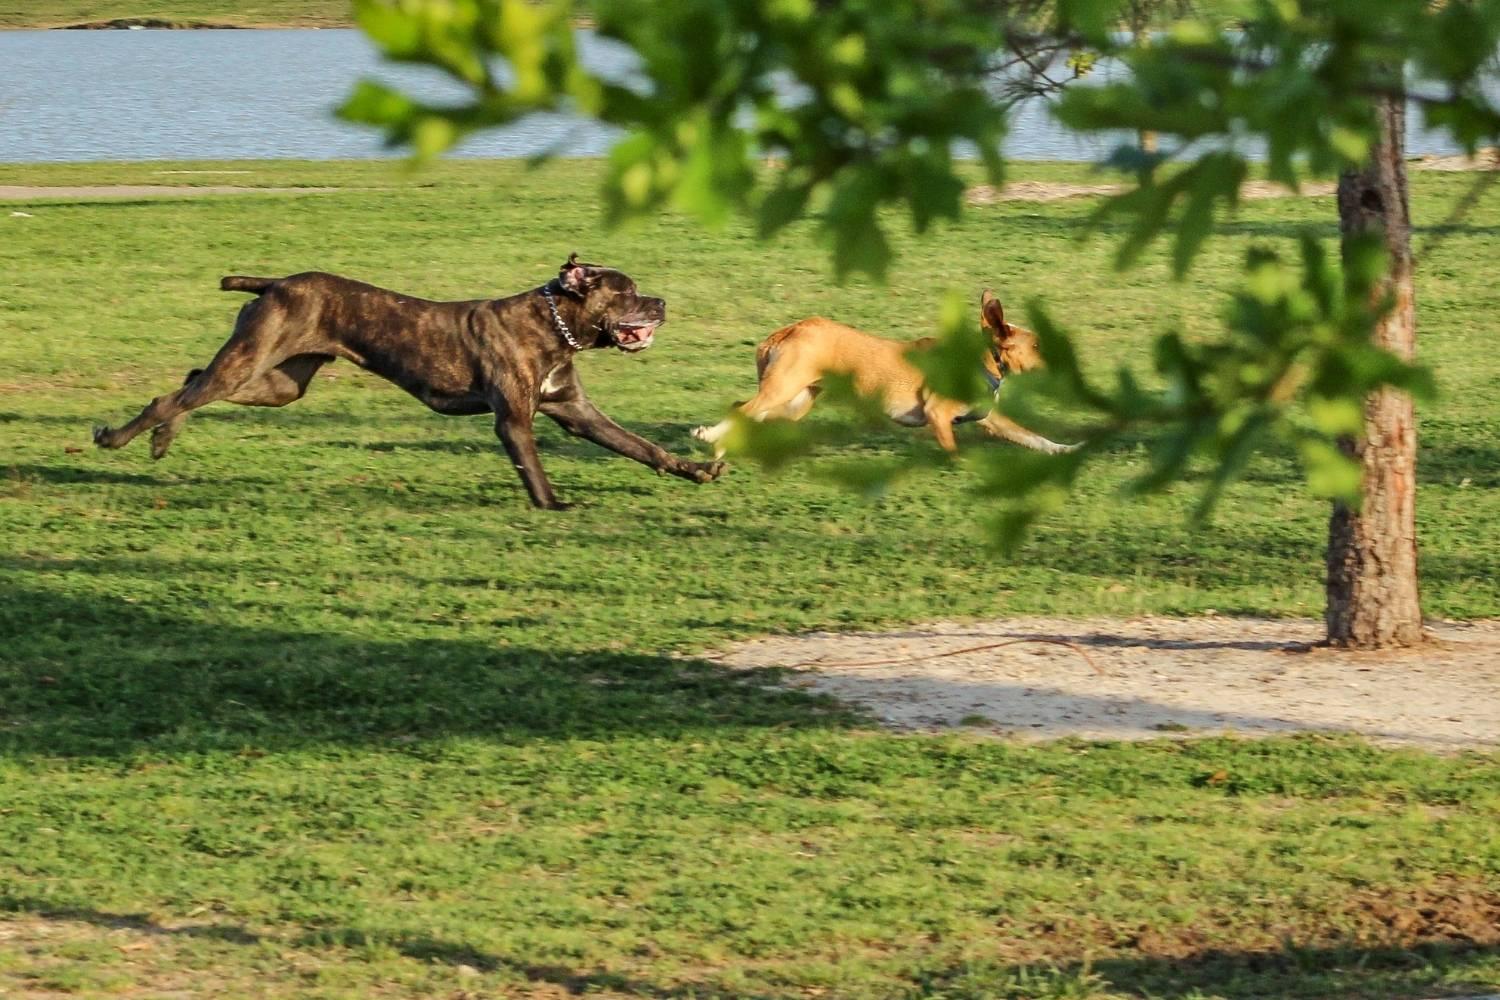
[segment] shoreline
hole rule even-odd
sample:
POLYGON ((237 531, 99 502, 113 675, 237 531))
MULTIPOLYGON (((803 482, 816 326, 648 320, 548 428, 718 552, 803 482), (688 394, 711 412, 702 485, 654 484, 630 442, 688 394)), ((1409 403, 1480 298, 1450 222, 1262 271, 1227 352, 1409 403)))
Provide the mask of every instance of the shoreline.
MULTIPOLYGON (((15 31, 156 30, 320 30, 358 29, 358 24, 351 18, 323 18, 315 17, 304 20, 280 21, 207 21, 150 17, 119 17, 76 22, 56 23, 0 24, 0 32, 15 31)), ((573 19, 574 27, 587 28, 594 26, 593 19, 586 17, 578 17, 573 19)))
POLYGON ((352 20, 317 20, 274 22, 234 22, 179 20, 149 17, 135 18, 113 18, 82 22, 0 25, 0 31, 76 31, 109 30, 278 30, 307 29, 352 29, 357 27, 352 20))

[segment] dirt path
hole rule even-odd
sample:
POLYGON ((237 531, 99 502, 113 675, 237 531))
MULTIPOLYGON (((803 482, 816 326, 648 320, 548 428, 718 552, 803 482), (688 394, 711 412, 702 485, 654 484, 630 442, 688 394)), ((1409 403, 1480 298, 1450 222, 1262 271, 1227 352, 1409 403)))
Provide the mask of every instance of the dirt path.
MULTIPOLYGON (((989 185, 978 185, 965 190, 964 198, 971 205, 987 205, 1002 202, 1047 202, 1079 197, 1095 197, 1119 194, 1129 189, 1127 185, 1115 183, 1092 184, 1040 181, 1014 181, 999 188, 989 185)), ((1420 171, 1500 171, 1500 149, 1487 147, 1479 149, 1473 157, 1424 155, 1409 160, 1410 169, 1420 171)), ((1328 197, 1336 192, 1336 182, 1320 180, 1305 180, 1297 191, 1275 182, 1253 179, 1241 185, 1240 198, 1246 200, 1287 197, 1328 197)))
MULTIPOLYGON (((1047 202, 1079 197, 1092 197, 1119 194, 1129 189, 1124 184, 1082 184, 1066 182, 1015 181, 998 188, 988 185, 980 185, 966 189, 964 197, 970 205, 984 205, 1010 201, 1033 202, 1047 202)), ((1286 197, 1322 197, 1332 195, 1336 190, 1336 184, 1328 181, 1305 181, 1296 192, 1280 184, 1264 181, 1248 181, 1241 186, 1240 197, 1245 200, 1286 197)))
POLYGON ((190 186, 184 185, 105 185, 83 186, 46 186, 0 185, 0 201, 29 201, 54 198, 84 200, 165 196, 195 196, 241 194, 296 194, 333 192, 341 189, 330 187, 259 187, 220 185, 190 186))
POLYGON ((1034 740, 1071 736, 1110 739, 1138 739, 1223 733, 1251 736, 1318 731, 1355 732, 1379 743, 1445 750, 1500 748, 1500 622, 1434 625, 1435 643, 1421 650, 1387 653, 1341 653, 1310 647, 1322 634, 1321 622, 1206 617, 1076 621, 1047 618, 1021 618, 974 624, 939 623, 886 633, 821 633, 754 640, 710 656, 730 666, 796 666, 793 684, 862 706, 892 728, 928 731, 963 725, 1034 740), (928 657, 914 662, 865 665, 869 661, 902 660, 928 657), (931 656, 981 646, 996 646, 935 658, 931 656))

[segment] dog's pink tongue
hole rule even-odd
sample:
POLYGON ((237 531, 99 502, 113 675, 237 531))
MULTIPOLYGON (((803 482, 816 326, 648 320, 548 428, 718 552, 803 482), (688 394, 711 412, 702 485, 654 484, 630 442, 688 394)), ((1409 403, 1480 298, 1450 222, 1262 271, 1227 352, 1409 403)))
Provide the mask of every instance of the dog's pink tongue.
POLYGON ((655 328, 654 324, 640 327, 626 326, 620 328, 620 341, 624 343, 637 343, 651 336, 655 328))

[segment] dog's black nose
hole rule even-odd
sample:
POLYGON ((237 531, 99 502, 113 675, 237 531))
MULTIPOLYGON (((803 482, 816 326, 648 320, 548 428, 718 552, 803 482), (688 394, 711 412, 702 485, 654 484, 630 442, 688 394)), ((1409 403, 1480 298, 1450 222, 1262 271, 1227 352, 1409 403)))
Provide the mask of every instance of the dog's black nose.
POLYGON ((660 322, 664 322, 666 318, 666 306, 664 300, 657 298, 649 298, 647 302, 648 307, 656 314, 660 322))

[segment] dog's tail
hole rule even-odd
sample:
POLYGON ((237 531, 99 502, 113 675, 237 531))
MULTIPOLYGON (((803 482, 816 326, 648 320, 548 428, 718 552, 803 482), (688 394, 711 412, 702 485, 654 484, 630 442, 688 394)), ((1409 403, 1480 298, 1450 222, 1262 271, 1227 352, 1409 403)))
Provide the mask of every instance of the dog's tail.
POLYGON ((220 288, 225 291, 241 291, 259 294, 264 292, 273 286, 280 279, 235 275, 221 277, 220 288))

